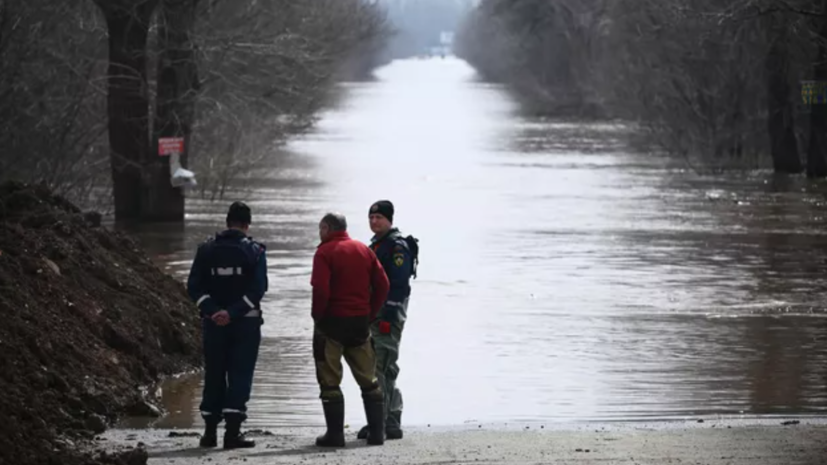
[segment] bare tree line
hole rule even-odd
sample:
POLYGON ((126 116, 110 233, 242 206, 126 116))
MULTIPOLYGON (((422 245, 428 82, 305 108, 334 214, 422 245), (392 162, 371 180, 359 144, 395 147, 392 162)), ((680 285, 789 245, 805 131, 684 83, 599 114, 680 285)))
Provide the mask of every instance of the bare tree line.
POLYGON ((82 2, 76 6, 45 0, 1 0, 0 5, 0 129, 0 178, 42 182, 51 187, 59 186, 62 192, 84 197, 89 194, 89 186, 100 180, 98 175, 108 167, 107 153, 99 145, 106 132, 105 80, 101 78, 104 71, 99 61, 105 42, 105 32, 94 18, 95 6, 82 2))
POLYGON ((779 173, 806 172, 809 177, 827 177, 827 106, 802 104, 802 81, 827 81, 827 0, 737 0, 730 2, 699 0, 690 3, 672 0, 484 0, 463 24, 457 39, 457 53, 470 62, 487 79, 508 84, 529 111, 550 115, 598 118, 621 118, 636 124, 651 146, 683 157, 700 166, 715 169, 770 166, 779 173))
POLYGON ((318 110, 331 100, 337 80, 366 76, 390 32, 383 10, 373 2, 362 0, 267 1, 239 0, 89 0, 74 2, 52 2, 45 0, 0 0, 0 180, 13 179, 43 184, 85 206, 97 198, 101 205, 109 204, 114 193, 114 211, 119 219, 182 219, 183 193, 169 183, 169 157, 158 157, 158 137, 186 137, 185 165, 197 173, 202 196, 220 196, 229 181, 252 167, 287 137, 310 128, 318 110))
POLYGON ((198 155, 193 165, 198 173, 209 173, 209 177, 198 179, 211 195, 221 194, 229 180, 246 171, 270 153, 273 145, 283 142, 287 136, 306 130, 313 124, 317 110, 329 102, 332 83, 340 79, 361 79, 373 68, 372 57, 376 56, 390 31, 382 13, 375 5, 359 0, 316 0, 309 2, 277 0, 253 9, 240 10, 234 2, 227 1, 204 12, 202 28, 198 32, 198 47, 204 71, 201 77, 204 88, 197 103, 194 150, 198 155))

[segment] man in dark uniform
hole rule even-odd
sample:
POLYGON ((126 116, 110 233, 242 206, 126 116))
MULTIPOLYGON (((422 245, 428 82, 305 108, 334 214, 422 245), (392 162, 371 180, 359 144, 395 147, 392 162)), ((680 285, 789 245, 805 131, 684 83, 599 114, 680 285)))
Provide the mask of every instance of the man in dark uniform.
POLYGON ((241 423, 245 420, 261 338, 262 315, 260 303, 268 288, 266 247, 247 235, 251 219, 250 207, 241 202, 235 202, 230 206, 226 219, 227 228, 199 246, 190 272, 187 285, 189 295, 198 306, 202 320, 203 346, 205 365, 203 396, 200 409, 206 424, 205 432, 200 442, 202 447, 215 447, 217 443, 217 426, 223 419, 227 422, 222 446, 226 449, 255 447, 255 443, 244 438, 240 431, 241 423))
POLYGON ((314 321, 313 354, 327 428, 326 434, 316 439, 316 445, 326 447, 344 447, 344 397, 340 389, 343 373, 341 358, 345 359, 361 391, 368 424, 366 436, 369 445, 382 445, 385 440, 383 395, 376 377, 375 353, 371 343, 369 326, 386 299, 389 285, 386 275, 375 255, 366 245, 349 237, 345 218, 341 214, 329 213, 319 223, 320 244, 314 256, 311 283, 313 289, 311 314, 314 321))
MULTIPOLYGON (((403 435, 401 427, 401 417, 403 405, 401 392, 396 384, 400 369, 397 363, 402 333, 407 316, 408 301, 411 289, 409 282, 415 271, 414 267, 415 255, 411 250, 410 244, 398 229, 393 226, 394 206, 390 201, 380 200, 372 205, 369 210, 370 229, 375 233, 370 246, 377 256, 385 271, 390 283, 390 290, 386 301, 371 327, 371 333, 375 346, 377 361, 377 377, 384 394, 384 400, 386 413, 385 424, 387 439, 401 439, 403 435)), ((366 427, 359 431, 357 437, 364 437, 367 432, 366 427)))

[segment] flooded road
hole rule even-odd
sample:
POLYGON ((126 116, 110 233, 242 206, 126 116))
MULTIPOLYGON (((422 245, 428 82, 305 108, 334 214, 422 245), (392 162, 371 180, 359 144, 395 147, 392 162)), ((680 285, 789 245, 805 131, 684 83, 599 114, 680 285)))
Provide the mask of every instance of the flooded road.
MULTIPOLYGON (((827 413, 827 319, 825 315, 825 189, 802 180, 778 181, 766 174, 702 177, 655 156, 630 153, 622 142, 625 129, 619 125, 544 121, 523 117, 502 87, 476 83, 473 71, 463 62, 448 59, 401 61, 379 71, 379 82, 346 86, 346 101, 324 115, 314 132, 291 143, 272 163, 242 183, 245 190, 215 203, 192 199, 183 230, 159 230, 141 235, 160 265, 184 280, 196 245, 221 226, 229 202, 243 197, 253 208, 252 234, 269 245, 270 291, 265 300, 265 332, 250 407, 249 427, 324 424, 312 365, 309 274, 319 219, 329 209, 345 213, 353 236, 368 242, 367 207, 384 197, 396 204, 396 226, 420 238, 421 260, 402 345, 399 382, 405 401, 403 424, 448 425, 470 422, 535 422, 682 418, 709 415, 802 415, 827 413)), ((194 376, 165 387, 165 401, 172 414, 159 422, 160 427, 199 425, 200 378, 194 376)), ((365 422, 358 389, 347 371, 344 382, 348 423, 357 428, 365 422)))

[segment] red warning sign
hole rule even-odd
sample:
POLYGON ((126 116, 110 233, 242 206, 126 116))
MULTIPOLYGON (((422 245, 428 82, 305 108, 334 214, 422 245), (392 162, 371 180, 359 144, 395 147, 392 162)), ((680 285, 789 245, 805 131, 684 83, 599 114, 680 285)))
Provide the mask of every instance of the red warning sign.
POLYGON ((173 154, 182 154, 184 151, 184 138, 180 137, 176 137, 174 138, 160 138, 158 141, 158 150, 159 156, 167 156, 173 154))

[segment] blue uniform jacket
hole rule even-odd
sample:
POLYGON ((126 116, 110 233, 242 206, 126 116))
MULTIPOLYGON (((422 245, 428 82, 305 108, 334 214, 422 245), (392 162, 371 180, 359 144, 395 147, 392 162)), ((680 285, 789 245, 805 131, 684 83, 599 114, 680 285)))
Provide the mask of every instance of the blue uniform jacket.
POLYGON ((232 320, 243 317, 250 311, 256 309, 260 310, 260 303, 268 288, 266 253, 266 247, 247 236, 241 231, 229 229, 217 234, 199 246, 191 268, 187 284, 188 295, 199 307, 201 318, 208 317, 221 310, 227 310, 232 320))
POLYGON ((411 290, 410 283, 413 263, 410 251, 407 243, 397 228, 393 228, 388 233, 381 237, 374 237, 371 241, 371 248, 376 254, 386 273, 390 283, 390 290, 384 306, 380 313, 380 319, 394 323, 399 320, 399 310, 410 295, 411 290))

